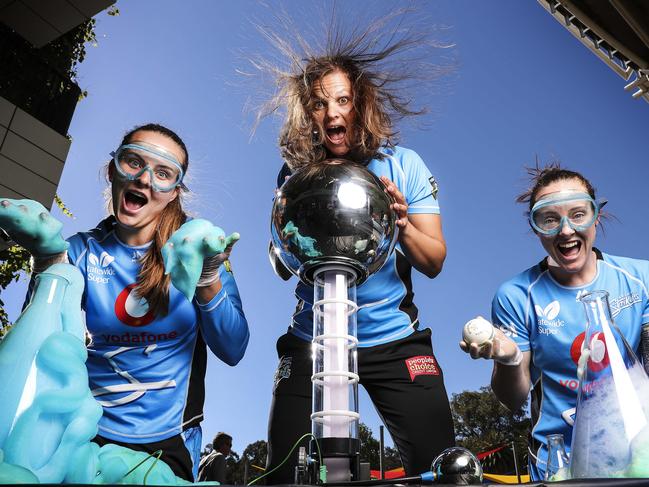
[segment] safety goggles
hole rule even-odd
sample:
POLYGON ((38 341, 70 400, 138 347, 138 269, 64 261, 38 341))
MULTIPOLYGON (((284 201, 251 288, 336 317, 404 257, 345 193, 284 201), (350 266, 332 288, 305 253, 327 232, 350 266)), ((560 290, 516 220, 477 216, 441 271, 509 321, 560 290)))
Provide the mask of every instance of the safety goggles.
POLYGON ((601 206, 606 202, 599 204, 587 193, 571 191, 563 191, 550 194, 536 202, 531 209, 529 216, 530 224, 538 233, 550 236, 559 234, 566 224, 575 231, 584 231, 594 224, 598 217, 601 206))
POLYGON ((128 180, 132 181, 141 177, 145 172, 149 172, 152 190, 159 192, 169 192, 182 183, 184 172, 182 166, 172 154, 158 146, 141 142, 137 144, 128 144, 120 146, 116 151, 111 153, 115 167, 119 174, 128 180))

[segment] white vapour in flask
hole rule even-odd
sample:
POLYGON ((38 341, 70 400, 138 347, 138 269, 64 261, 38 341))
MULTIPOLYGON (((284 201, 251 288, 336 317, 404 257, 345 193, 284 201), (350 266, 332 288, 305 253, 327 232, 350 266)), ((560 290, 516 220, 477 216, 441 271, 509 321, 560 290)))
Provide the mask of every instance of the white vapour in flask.
POLYGON ((630 468, 640 452, 636 446, 646 444, 649 439, 649 378, 620 330, 612 319, 606 291, 593 291, 580 298, 587 315, 587 327, 578 367, 579 387, 575 421, 572 434, 570 472, 572 478, 605 478, 633 476, 630 468))

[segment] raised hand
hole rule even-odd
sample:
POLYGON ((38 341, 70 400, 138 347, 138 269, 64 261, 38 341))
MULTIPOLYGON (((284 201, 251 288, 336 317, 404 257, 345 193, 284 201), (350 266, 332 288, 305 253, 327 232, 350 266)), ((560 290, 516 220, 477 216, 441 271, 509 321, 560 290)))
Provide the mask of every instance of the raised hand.
POLYGON ((61 236, 62 223, 52 217, 47 209, 41 203, 31 200, 0 199, 0 227, 4 229, 14 241, 23 247, 35 257, 44 257, 62 253, 70 246, 61 236))
POLYGON ((390 206, 395 212, 397 216, 396 225, 403 229, 408 223, 408 205, 404 196, 398 188, 395 183, 385 176, 381 176, 380 178, 384 185, 387 193, 392 197, 394 201, 390 206))
POLYGON ((240 237, 237 232, 227 237, 222 229, 203 219, 194 219, 182 225, 170 238, 163 248, 162 252, 166 273, 170 275, 173 285, 185 295, 190 301, 193 297, 199 280, 206 281, 201 276, 205 264, 209 263, 211 274, 217 276, 218 266, 229 258, 230 252, 234 244, 240 237))
POLYGON ((477 317, 466 324, 463 331, 463 339, 459 342, 460 348, 474 359, 484 358, 485 359, 492 359, 500 363, 507 365, 518 365, 522 357, 522 353, 514 341, 509 338, 500 330, 482 317, 477 317))

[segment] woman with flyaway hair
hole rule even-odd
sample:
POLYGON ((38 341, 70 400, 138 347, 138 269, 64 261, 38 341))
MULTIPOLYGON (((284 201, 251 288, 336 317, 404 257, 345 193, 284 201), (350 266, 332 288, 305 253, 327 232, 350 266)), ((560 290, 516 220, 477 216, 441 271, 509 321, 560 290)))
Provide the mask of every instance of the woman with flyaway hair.
MULTIPOLYGON (((329 32, 327 44, 323 49, 312 49, 303 41, 304 55, 297 55, 280 36, 266 33, 291 61, 291 67, 285 71, 274 69, 278 87, 277 94, 267 108, 271 112, 283 107, 286 115, 279 139, 280 152, 285 162, 276 181, 278 188, 292 172, 305 166, 335 158, 362 164, 381 179, 394 200, 399 236, 396 248, 382 268, 357 288, 358 368, 361 383, 367 391, 397 446, 407 475, 417 474, 427 470, 436 455, 454 444, 453 424, 441 369, 433 353, 430 329, 420 325, 417 308, 414 303, 411 277, 412 267, 432 279, 441 272, 446 253, 439 206, 437 183, 426 165, 416 152, 397 145, 395 122, 403 117, 423 113, 411 107, 407 90, 409 82, 431 75, 433 66, 417 63, 413 55, 430 46, 424 37, 404 36, 387 28, 391 21, 405 18, 401 12, 371 25, 365 30, 345 38, 339 30, 329 32)), ((298 438, 311 430, 311 356, 313 287, 300 282, 296 288, 297 305, 288 330, 277 342, 279 365, 276 373, 270 417, 268 469, 273 469, 284 459, 298 438)), ((288 462, 268 475, 269 483, 289 483, 293 481, 296 458, 294 454, 288 462)), ((271 260, 278 274, 287 280, 291 275, 271 251, 271 260)))

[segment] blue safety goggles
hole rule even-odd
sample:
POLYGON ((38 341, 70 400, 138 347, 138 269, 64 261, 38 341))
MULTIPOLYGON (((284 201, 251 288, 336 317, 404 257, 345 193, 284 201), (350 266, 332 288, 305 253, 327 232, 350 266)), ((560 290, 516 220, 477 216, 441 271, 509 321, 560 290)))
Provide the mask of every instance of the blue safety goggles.
POLYGON ((182 183, 184 175, 183 167, 171 153, 158 146, 141 142, 136 144, 128 144, 120 146, 115 152, 111 152, 115 168, 120 175, 130 181, 138 180, 145 172, 149 173, 152 190, 159 192, 170 192, 182 183))
POLYGON ((584 231, 594 224, 600 213, 600 208, 605 202, 599 204, 587 193, 571 191, 562 191, 548 195, 535 203, 529 214, 529 222, 533 229, 539 233, 548 236, 558 235, 566 224, 575 231, 584 231))

